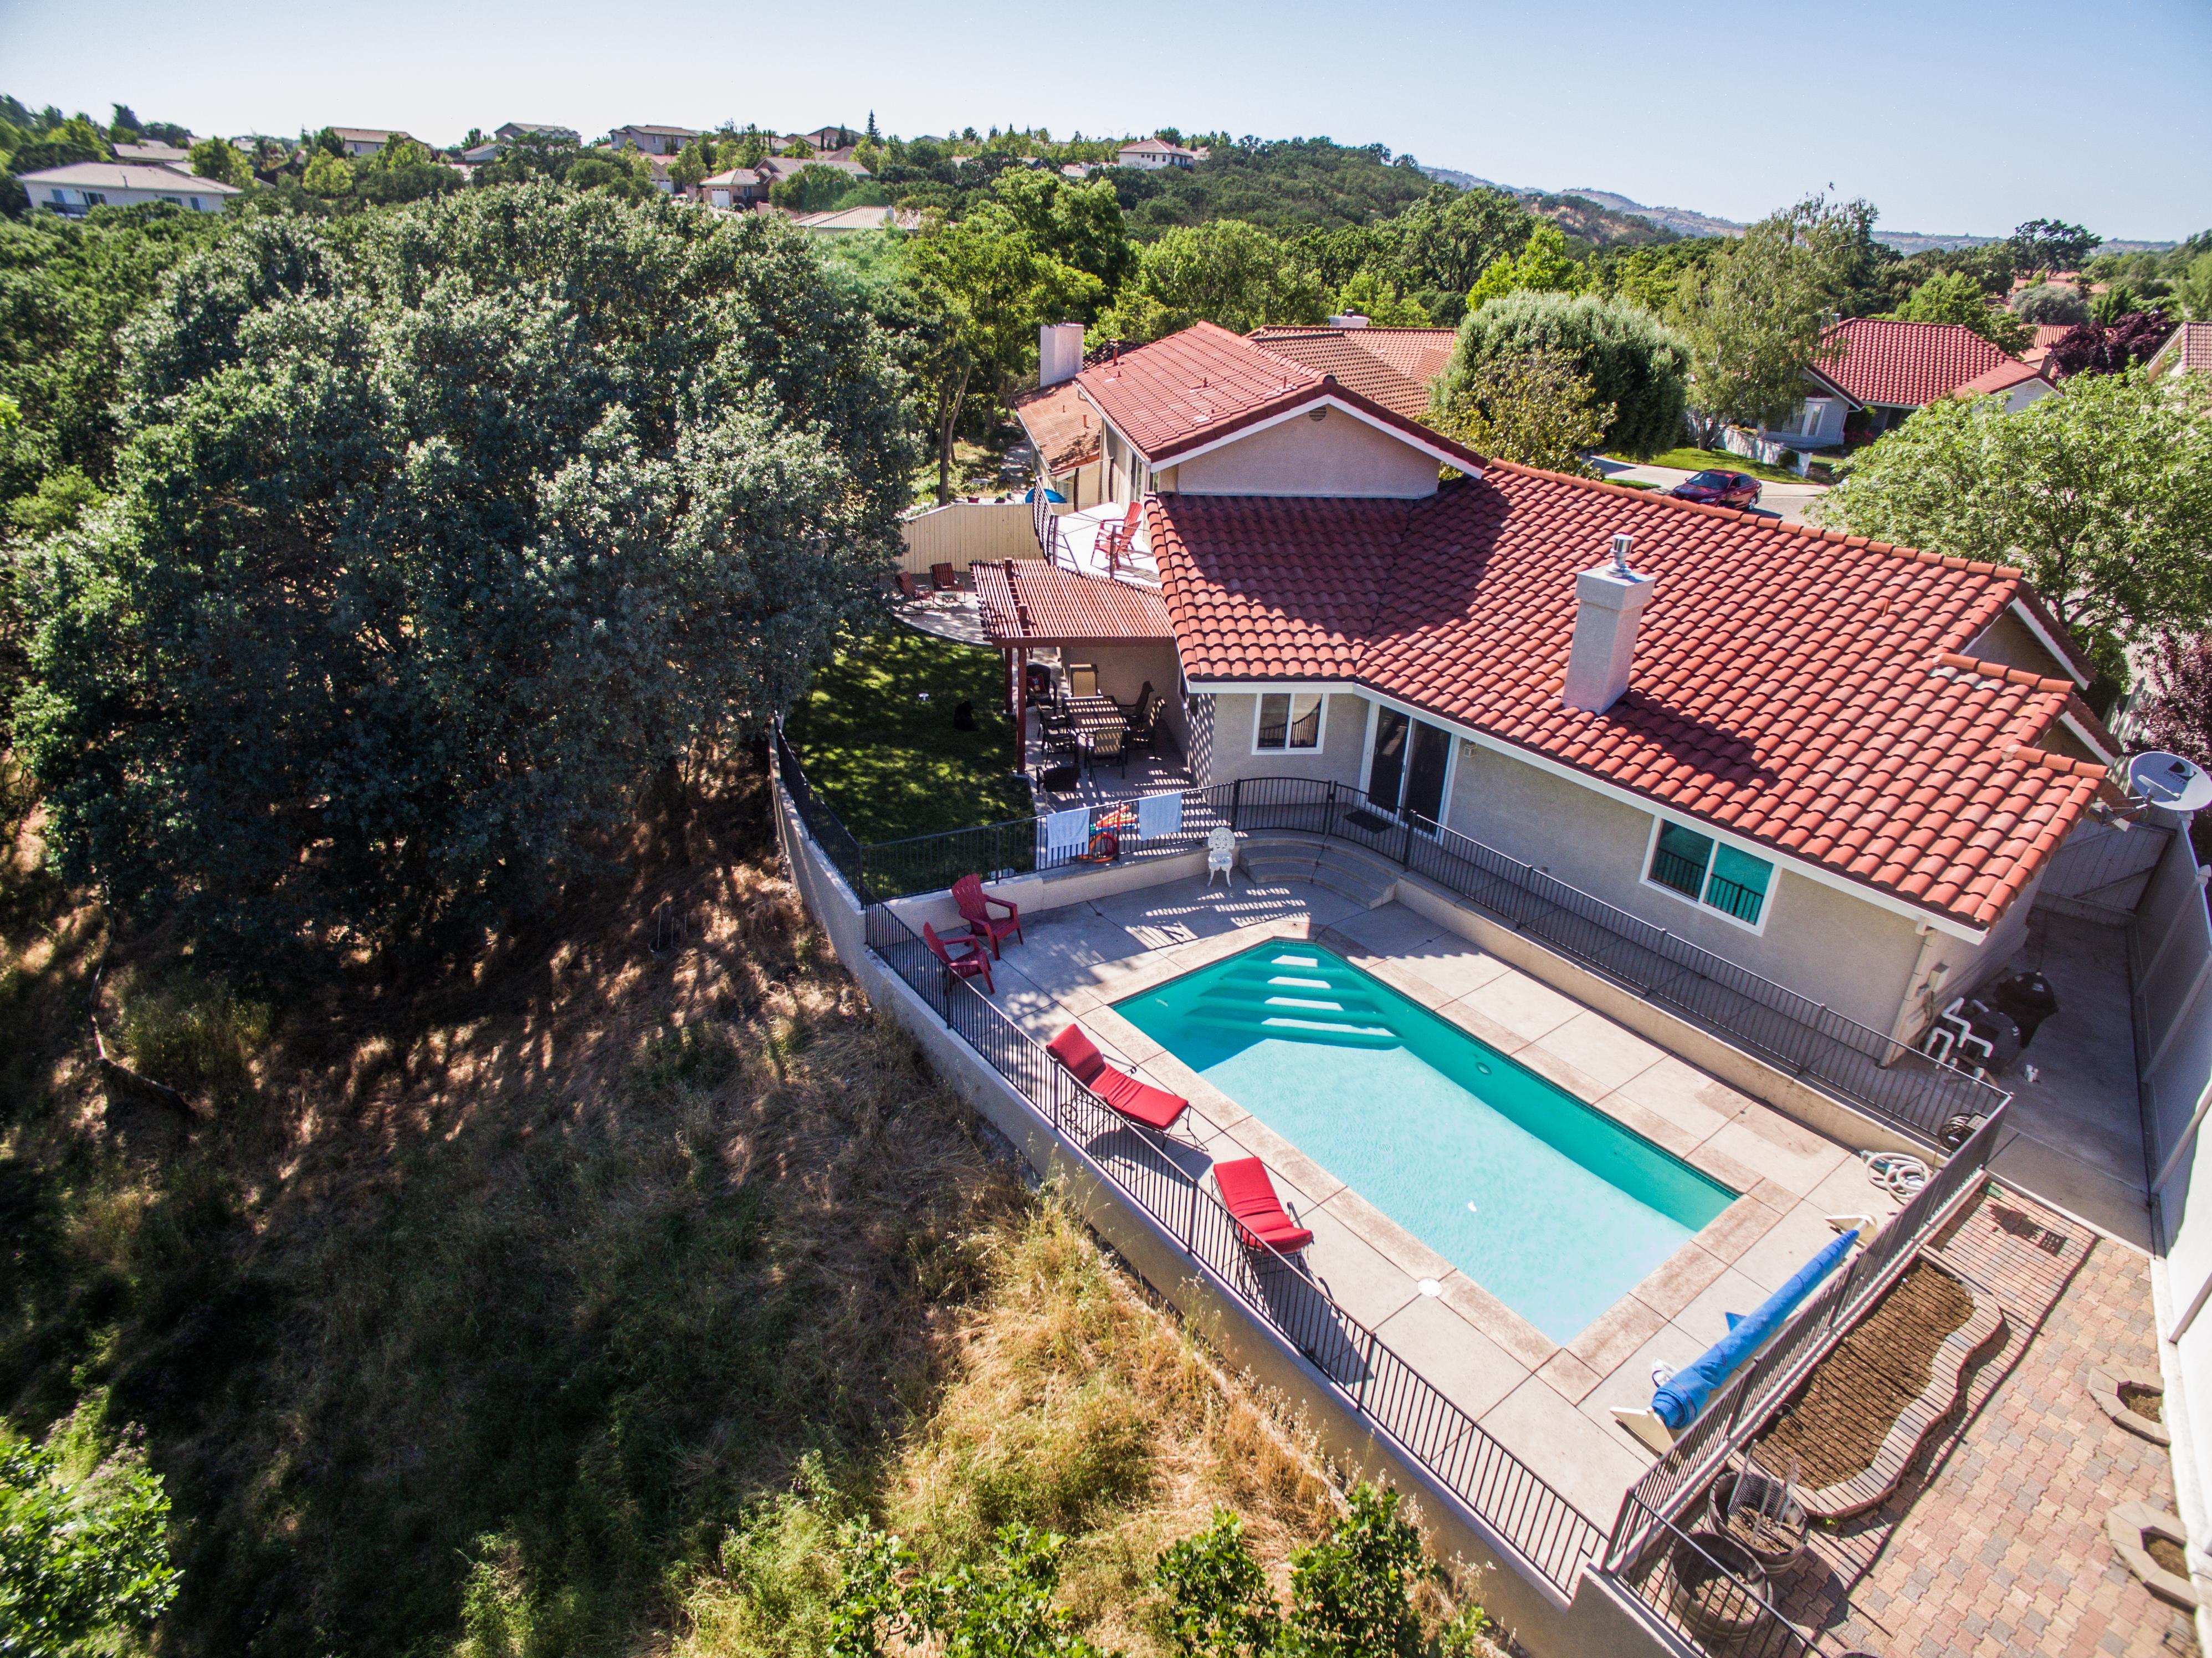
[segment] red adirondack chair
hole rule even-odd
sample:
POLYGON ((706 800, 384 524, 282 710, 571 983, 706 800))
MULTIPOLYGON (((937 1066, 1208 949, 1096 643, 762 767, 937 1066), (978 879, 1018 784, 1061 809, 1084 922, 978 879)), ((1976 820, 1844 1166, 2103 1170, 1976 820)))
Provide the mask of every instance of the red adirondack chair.
POLYGON ((931 924, 925 922, 922 929, 926 944, 952 975, 964 978, 982 977, 988 993, 994 993, 990 971, 989 960, 979 941, 972 938, 956 938, 948 941, 940 938, 931 924), (948 943, 954 946, 965 946, 965 954, 955 956, 948 947, 948 943))
POLYGON ((1142 1082, 1109 1065, 1079 1025, 1070 1024, 1047 1046, 1054 1059, 1117 1113, 1163 1132, 1169 1129, 1188 1108, 1188 1100, 1142 1082))
POLYGON ((1018 904, 990 896, 983 890, 981 876, 972 873, 961 877, 951 889, 956 903, 973 937, 988 939, 994 958, 1001 954, 1000 940, 1010 934, 1024 943, 1018 904), (1006 912, 1003 916, 994 916, 989 913, 993 905, 1006 912))
POLYGON ((1303 1248, 1313 1241, 1311 1230, 1297 1226, 1283 1206, 1261 1158, 1252 1157, 1215 1163, 1212 1170, 1224 1205, 1235 1218, 1245 1246, 1256 1250, 1267 1246, 1285 1254, 1303 1248))

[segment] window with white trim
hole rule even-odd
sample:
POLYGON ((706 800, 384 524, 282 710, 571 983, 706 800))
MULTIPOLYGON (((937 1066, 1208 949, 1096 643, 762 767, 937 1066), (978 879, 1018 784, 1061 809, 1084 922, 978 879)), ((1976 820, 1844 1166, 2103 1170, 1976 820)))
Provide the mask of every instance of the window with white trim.
POLYGON ((1686 827, 1662 819, 1653 842, 1646 878, 1651 883, 1754 928, 1759 925, 1773 880, 1774 865, 1686 827))
POLYGON ((1255 751, 1310 751, 1319 750, 1326 696, 1319 693, 1262 693, 1259 698, 1255 751))

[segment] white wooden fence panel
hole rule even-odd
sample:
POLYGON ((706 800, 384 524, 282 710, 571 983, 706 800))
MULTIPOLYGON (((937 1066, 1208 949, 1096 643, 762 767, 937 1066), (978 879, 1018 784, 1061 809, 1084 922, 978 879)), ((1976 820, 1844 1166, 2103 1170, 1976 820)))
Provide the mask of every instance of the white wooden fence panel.
POLYGON ((934 564, 946 563, 963 572, 973 562, 1041 558, 1030 504, 1024 501, 975 503, 958 501, 939 506, 906 519, 901 529, 906 544, 900 568, 908 574, 925 576, 934 564))

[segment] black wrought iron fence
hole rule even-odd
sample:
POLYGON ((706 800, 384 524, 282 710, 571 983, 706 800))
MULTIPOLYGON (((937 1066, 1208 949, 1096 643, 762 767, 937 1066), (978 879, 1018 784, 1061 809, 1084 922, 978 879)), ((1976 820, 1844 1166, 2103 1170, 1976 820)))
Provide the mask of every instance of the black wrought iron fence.
POLYGON ((2008 1108, 2001 1105, 1828 1284, 1800 1308, 1739 1377, 1713 1400, 1625 1499, 1606 1552, 1605 1570, 1620 1573, 1649 1542, 1650 1518, 1673 1519, 1758 1435, 1790 1393, 1902 1274, 1915 1256, 1983 1182, 2008 1108))
POLYGON ((1091 809, 1082 824, 1054 841, 1049 815, 864 847, 864 873, 872 895, 884 898, 943 890, 965 872, 1047 871, 1106 855, 1120 862, 1186 853, 1224 824, 1239 833, 1296 832, 1340 840, 1377 854, 1495 914, 1514 927, 1632 992, 1936 1149, 1962 1125, 1996 1109, 2008 1096, 1966 1072, 1928 1060, 1871 1028, 1457 832, 1373 803, 1358 788, 1304 779, 1257 778, 1183 792, 1179 827, 1170 834, 1139 838, 1133 801, 1091 809), (1102 829, 1115 837, 1110 854, 1097 837, 1102 829))
POLYGON ((1595 1558, 1607 1540, 1602 1528, 1482 1429, 1368 1327, 1341 1308, 1297 1263, 1247 1236, 1193 1170, 1206 1166, 1205 1154, 1120 1116, 1053 1060, 1042 1047, 969 984, 950 975, 926 943, 886 906, 877 902, 865 914, 866 944, 973 1049, 1005 1078, 1093 1168, 1161 1224, 1211 1278, 1282 1335, 1328 1378, 1349 1405, 1468 1507, 1534 1571, 1569 1594, 1583 1564, 1595 1558))
POLYGON ((1822 1658, 1842 1650, 1828 1638, 1791 1624, 1778 1604, 1779 1592, 1754 1558, 1726 1533, 1706 1528, 1683 1529, 1662 1515, 1642 1509, 1632 1494, 1628 1506, 1638 1509, 1640 1546, 1613 1576, 1664 1628, 1692 1647, 1726 1653, 1732 1658, 1822 1658))
POLYGON ((778 775, 803 823, 856 893, 865 894, 863 849, 828 805, 817 798, 780 726, 775 731, 773 742, 778 775))

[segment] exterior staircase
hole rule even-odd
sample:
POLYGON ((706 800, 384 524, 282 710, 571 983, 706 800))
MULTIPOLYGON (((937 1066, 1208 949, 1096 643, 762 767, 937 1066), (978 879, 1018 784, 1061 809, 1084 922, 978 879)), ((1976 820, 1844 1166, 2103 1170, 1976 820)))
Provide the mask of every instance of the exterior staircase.
POLYGON ((1388 860, 1343 842, 1292 832, 1268 831, 1255 834, 1239 842, 1240 866, 1249 880, 1261 886, 1291 879, 1310 882, 1345 896, 1370 910, 1392 900, 1400 871, 1388 860))

